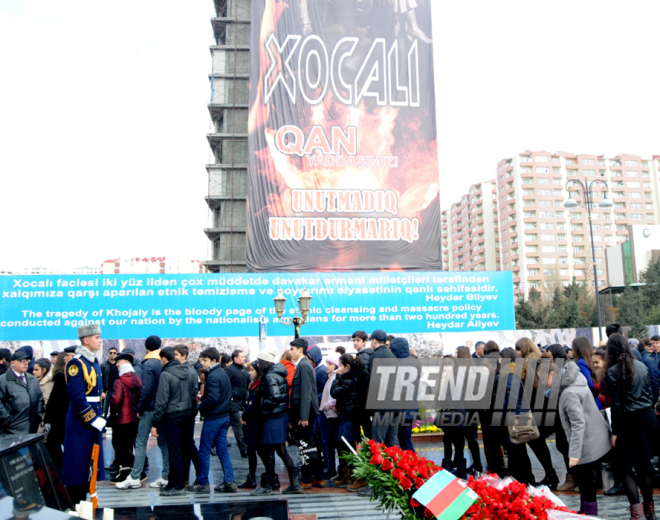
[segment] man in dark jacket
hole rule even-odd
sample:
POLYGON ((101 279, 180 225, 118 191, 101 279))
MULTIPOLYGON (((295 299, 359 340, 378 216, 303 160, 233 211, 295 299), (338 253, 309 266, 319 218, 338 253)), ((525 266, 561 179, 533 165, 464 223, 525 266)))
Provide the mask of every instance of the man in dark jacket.
MULTIPOLYGON (((105 396, 103 409, 104 417, 107 421, 106 427, 114 428, 116 418, 110 407, 112 400, 112 395, 114 384, 119 377, 118 368, 116 364, 117 348, 111 346, 108 350, 108 358, 101 365, 103 389, 105 396)), ((112 445, 115 452, 115 457, 112 463, 104 469, 114 475, 118 473, 120 467, 117 462, 118 442, 121 442, 113 432, 112 445)), ((113 481, 117 482, 113 476, 113 481)))
POLYGON ((36 363, 36 359, 34 357, 34 352, 32 346, 26 345, 17 349, 17 353, 19 351, 26 353, 28 357, 29 362, 28 366, 27 373, 33 374, 33 370, 36 363))
MULTIPOLYGON (((401 449, 406 450, 415 451, 412 439, 412 432, 413 422, 419 417, 419 411, 416 402, 410 409, 400 412, 405 415, 398 427, 398 438, 401 449)), ((390 350, 395 357, 399 359, 407 359, 410 357, 408 340, 404 338, 398 337, 391 341, 390 346, 390 350)))
MULTIPOLYGON (((125 481, 116 484, 117 489, 126 489, 139 488, 146 477, 144 470, 146 457, 146 449, 153 424, 153 416, 157 391, 162 368, 160 357, 161 340, 158 336, 152 335, 145 340, 145 348, 147 353, 142 363, 142 390, 140 400, 138 404, 138 416, 140 420, 138 427, 138 432, 135 443, 135 457, 131 474, 125 481)), ((159 436, 157 440, 162 457, 163 465, 161 476, 154 482, 149 487, 158 488, 166 486, 168 482, 169 472, 169 459, 167 445, 164 438, 159 436)))
POLYGON ((43 398, 37 378, 27 372, 29 361, 27 353, 19 349, 11 356, 10 361, 11 368, 4 374, 0 376, 0 435, 36 433, 42 417, 43 409, 43 398))
POLYGON ((241 422, 241 416, 246 404, 250 379, 247 369, 245 367, 246 357, 242 350, 235 350, 232 354, 232 363, 227 366, 225 370, 231 385, 231 398, 229 416, 230 424, 233 430, 237 445, 243 458, 247 458, 247 446, 244 441, 243 426, 241 422))
MULTIPOLYGON (((186 421, 182 435, 189 447, 189 450, 184 450, 184 474, 188 477, 190 470, 190 465, 192 461, 194 467, 196 476, 199 472, 199 454, 194 441, 194 435, 195 421, 198 411, 198 405, 195 401, 190 415, 186 421)), ((196 382, 199 390, 199 374, 188 361, 187 357, 189 353, 189 349, 186 345, 180 344, 174 346, 175 354, 175 359, 185 366, 189 371, 196 382)))
MULTIPOLYGON (((314 423, 319 413, 319 403, 316 384, 316 379, 313 366, 307 357, 308 343, 304 338, 293 339, 290 344, 291 360, 296 366, 291 388, 291 406, 289 412, 289 419, 299 443, 299 450, 304 450, 312 445, 314 423)), ((319 458, 311 458, 309 464, 302 465, 302 488, 308 488, 312 486, 319 487, 325 487, 323 469, 318 462, 319 458)))
POLYGON ((184 460, 183 451, 190 449, 187 440, 183 438, 184 423, 189 416, 196 401, 198 388, 196 379, 191 374, 187 367, 175 359, 175 350, 171 347, 167 347, 160 350, 161 363, 163 367, 160 376, 154 409, 152 433, 163 436, 167 444, 170 463, 170 469, 168 483, 160 492, 160 496, 174 496, 185 495, 186 491, 185 487, 184 460))
MULTIPOLYGON (((385 413, 375 412, 372 424, 372 438, 379 443, 384 443, 389 447, 398 445, 398 426, 391 424, 395 422, 390 419, 391 412, 382 411, 385 413)), ((387 334, 382 330, 378 329, 371 334, 371 347, 373 352, 370 357, 368 367, 368 371, 371 377, 373 370, 375 359, 394 359, 395 357, 386 345, 387 334)))
POLYGON ((12 354, 10 350, 3 347, 0 351, 0 375, 6 373, 9 369, 10 363, 10 359, 12 354))
POLYGON ((229 426, 230 401, 232 394, 232 386, 226 371, 222 369, 219 363, 220 355, 216 349, 210 348, 205 350, 200 354, 199 358, 205 370, 205 381, 204 392, 200 404, 200 410, 204 423, 201 434, 199 455, 200 461, 200 470, 198 474, 198 483, 191 487, 191 491, 198 493, 210 493, 208 476, 210 465, 211 446, 215 446, 217 454, 222 466, 225 481, 215 487, 215 491, 226 492, 237 492, 237 486, 234 481, 233 465, 227 449, 227 433, 229 426))

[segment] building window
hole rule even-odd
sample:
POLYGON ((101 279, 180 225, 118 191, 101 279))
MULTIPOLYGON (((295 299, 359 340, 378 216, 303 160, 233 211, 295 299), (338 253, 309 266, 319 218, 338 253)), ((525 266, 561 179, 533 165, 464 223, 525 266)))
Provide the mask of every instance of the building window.
POLYGON ((642 209, 642 203, 630 203, 630 209, 642 209))
MULTIPOLYGON (((553 235, 546 235, 542 234, 541 236, 541 240, 544 241, 553 241, 555 240, 555 236, 553 235)), ((542 252, 554 252, 554 247, 555 246, 543 246, 544 248, 547 247, 552 247, 553 249, 552 251, 547 251, 544 249, 542 249, 542 252)))
POLYGON ((587 169, 582 171, 585 176, 594 176, 596 175, 596 171, 591 169, 587 169))
POLYGON ((534 161, 535 159, 535 162, 545 163, 548 162, 548 157, 544 156, 535 156, 534 161))
POLYGON ((605 166, 606 164, 605 160, 599 160, 599 166, 605 166))
POLYGON ((558 236, 557 234, 557 239, 560 241, 566 241, 566 235, 564 234, 559 234, 558 236))
POLYGON ((636 199, 640 199, 641 197, 641 193, 639 192, 629 192, 629 198, 636 199))
POLYGON ((532 178, 528 177, 522 179, 522 184, 532 184, 533 180, 532 178))
MULTIPOLYGON (((538 178, 537 180, 538 184, 550 184, 551 181, 550 178, 538 178)), ((537 168, 537 173, 539 169, 540 168, 537 168)), ((546 173, 548 172, 544 172, 542 173, 546 173)))
POLYGON ((627 214, 625 213, 617 213, 619 214, 615 214, 615 220, 627 219, 627 214))
POLYGON ((523 195, 534 195, 534 189, 523 189, 523 195))
POLYGON ((632 213, 631 215, 631 219, 634 220, 643 220, 643 215, 639 213, 632 213))
POLYGON ((594 163, 594 159, 582 159, 582 164, 585 165, 593 165, 594 163))
MULTIPOLYGON (((541 212, 540 214, 540 218, 554 218, 554 213, 552 212, 541 212)), ((547 228, 550 229, 552 228, 547 228)), ((552 225, 551 223, 550 225, 552 225)))
POLYGON ((547 189, 539 189, 538 191, 538 195, 541 196, 548 196, 552 194, 552 191, 547 189))
POLYGON ((631 181, 627 183, 627 186, 630 188, 640 188, 640 182, 632 181, 631 181))
POLYGON ((534 211, 527 211, 524 213, 524 217, 527 218, 535 218, 536 216, 536 212, 534 211))
POLYGON ((562 190, 554 190, 554 196, 559 197, 561 197, 563 193, 562 190))
POLYGON ((626 209, 626 203, 615 203, 614 205, 614 209, 626 209))
POLYGON ((638 166, 638 161, 634 160, 626 160, 626 166, 638 166))
POLYGON ((567 247, 565 246, 559 246, 558 249, 559 252, 567 252, 567 247))
POLYGON ((553 179, 553 184, 556 185, 560 185, 562 184, 562 180, 560 179, 553 179))
POLYGON ((542 259, 542 263, 547 265, 548 264, 555 264, 557 263, 557 259, 554 257, 545 257, 542 259))
POLYGON ((550 173, 550 169, 547 167, 536 167, 536 173, 539 174, 546 174, 550 173))
POLYGON ((539 270, 537 269, 529 269, 528 271, 528 275, 531 276, 538 276, 539 270))
POLYGON ((552 201, 548 200, 542 200, 540 201, 539 202, 539 206, 544 207, 552 207, 552 201))
POLYGON ((627 177, 639 177, 639 172, 635 171, 627 171, 626 174, 627 177))
POLYGON ((552 160, 553 163, 560 163, 560 159, 557 157, 553 157, 552 160))

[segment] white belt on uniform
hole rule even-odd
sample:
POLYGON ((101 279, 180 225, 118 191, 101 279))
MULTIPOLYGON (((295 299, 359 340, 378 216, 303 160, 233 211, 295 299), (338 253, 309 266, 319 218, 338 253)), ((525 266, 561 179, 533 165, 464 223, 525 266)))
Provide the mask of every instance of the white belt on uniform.
POLYGON ((92 403, 97 403, 101 402, 101 397, 99 396, 88 396, 87 398, 86 396, 87 402, 92 403))

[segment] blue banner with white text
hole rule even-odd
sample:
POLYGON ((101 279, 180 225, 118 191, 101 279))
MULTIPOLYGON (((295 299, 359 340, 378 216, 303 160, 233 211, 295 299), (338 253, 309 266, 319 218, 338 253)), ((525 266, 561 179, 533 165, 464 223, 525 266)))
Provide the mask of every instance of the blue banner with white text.
POLYGON ((269 336, 293 335, 293 329, 278 321, 273 302, 280 288, 287 300, 284 318, 294 318, 298 309, 297 300, 305 288, 312 297, 308 320, 301 331, 301 335, 350 334, 356 330, 370 331, 380 328, 391 334, 509 330, 515 329, 512 272, 361 272, 343 273, 188 274, 0 276, 0 341, 49 340, 75 339, 77 326, 94 322, 101 324, 103 339, 138 338, 156 334, 162 337, 247 337, 258 335, 261 318, 267 323, 269 336))

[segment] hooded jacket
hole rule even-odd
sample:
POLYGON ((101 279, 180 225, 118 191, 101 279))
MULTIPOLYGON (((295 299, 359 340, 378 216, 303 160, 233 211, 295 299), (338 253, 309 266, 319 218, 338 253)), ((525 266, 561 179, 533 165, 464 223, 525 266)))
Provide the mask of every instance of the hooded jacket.
POLYGON ((286 378, 289 389, 289 397, 291 394, 291 389, 293 381, 293 378, 295 374, 296 368, 295 364, 290 361, 281 359, 279 362, 281 364, 286 368, 287 374, 286 378))
POLYGON ((228 417, 231 405, 230 404, 232 397, 232 384, 226 371, 222 369, 221 364, 217 363, 205 371, 205 380, 204 393, 201 399, 200 408, 201 415, 207 420, 213 420, 225 417, 228 417))
POLYGON ((37 378, 31 374, 25 373, 26 385, 19 380, 11 368, 0 377, 0 435, 36 433, 43 413, 43 399, 37 378))
POLYGON ((356 356, 361 358, 365 363, 365 365, 369 370, 370 362, 370 358, 373 353, 373 350, 369 347, 365 347, 357 353, 356 356))
POLYGON ((193 377, 191 373, 185 365, 176 360, 169 362, 164 366, 160 375, 154 410, 153 423, 160 423, 164 417, 174 417, 190 415, 192 407, 196 401, 197 389, 197 382, 193 377))
POLYGON ((307 353, 307 357, 311 360, 315 367, 315 373, 317 393, 317 397, 320 402, 324 388, 327 381, 327 367, 322 364, 323 357, 320 349, 316 344, 308 349, 307 353))
POLYGON ((569 457, 579 459, 578 465, 590 463, 600 459, 611 450, 611 440, 608 426, 597 407, 587 382, 576 363, 570 362, 566 364, 560 382, 560 390, 558 406, 561 422, 569 443, 569 457))
POLYGON ((157 391, 158 389, 160 376, 162 369, 162 365, 160 361, 160 349, 153 351, 149 351, 142 362, 142 373, 141 377, 142 383, 142 391, 138 407, 138 412, 141 416, 145 411, 154 411, 157 391))
POLYGON ((406 338, 397 337, 391 341, 390 350, 395 357, 401 359, 409 358, 409 344, 406 338))
POLYGON ((336 399, 336 405, 339 422, 359 422, 365 410, 365 403, 368 387, 366 371, 351 370, 343 374, 337 375, 332 385, 330 393, 332 397, 336 399))
POLYGON ((132 370, 116 378, 112 391, 111 409, 116 413, 116 424, 121 425, 137 423, 139 420, 137 416, 139 403, 141 394, 142 384, 136 373, 132 370))
POLYGON ((283 364, 277 363, 271 368, 263 378, 257 393, 259 398, 259 407, 265 420, 275 419, 287 416, 289 398, 287 380, 287 371, 283 364))

